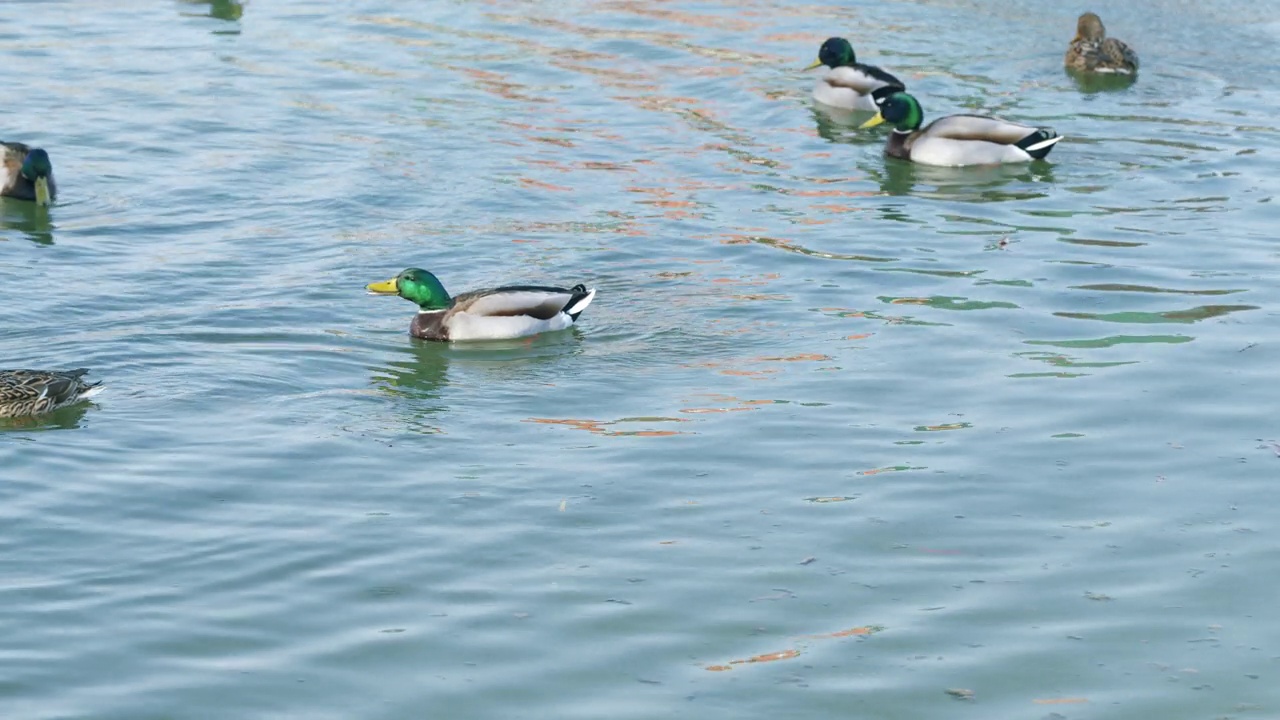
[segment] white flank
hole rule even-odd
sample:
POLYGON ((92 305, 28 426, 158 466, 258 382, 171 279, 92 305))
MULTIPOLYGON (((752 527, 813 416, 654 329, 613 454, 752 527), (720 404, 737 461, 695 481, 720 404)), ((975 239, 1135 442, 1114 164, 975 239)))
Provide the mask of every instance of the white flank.
POLYGON ((596 294, 596 288, 590 288, 587 295, 570 307, 566 308, 563 312, 571 316, 575 314, 580 313, 590 305, 596 294))
POLYGON ((921 164, 941 166, 958 166, 992 164, 1027 162, 1032 159, 1029 154, 1016 146, 982 141, 960 140, 945 138, 920 138, 911 146, 911 160, 921 164))
POLYGON ((863 95, 850 88, 844 87, 836 87, 829 84, 824 80, 819 80, 813 91, 813 96, 816 101, 825 105, 842 109, 855 110, 874 111, 878 109, 870 95, 863 95))
POLYGON ((475 315, 468 312, 463 312, 452 315, 447 322, 449 337, 451 341, 506 340, 566 329, 573 324, 571 318, 562 312, 557 314, 548 320, 541 320, 528 316, 491 316, 475 315))
POLYGON ((876 111, 878 107, 870 93, 890 84, 852 67, 842 66, 830 70, 814 87, 813 96, 820 103, 834 107, 853 110, 876 111))

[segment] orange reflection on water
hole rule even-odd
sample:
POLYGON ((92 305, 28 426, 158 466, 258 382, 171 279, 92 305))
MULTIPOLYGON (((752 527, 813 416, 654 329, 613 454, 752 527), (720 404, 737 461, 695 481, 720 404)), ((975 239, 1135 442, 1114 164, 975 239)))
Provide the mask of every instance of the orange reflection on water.
POLYGON ((448 66, 448 69, 468 75, 475 81, 475 85, 482 90, 486 91, 504 98, 521 102, 528 102, 547 103, 549 99, 526 94, 524 86, 507 80, 508 75, 473 68, 458 66, 448 66))
MULTIPOLYGON (((793 659, 801 655, 800 649, 789 648, 784 650, 756 655, 747 658, 731 660, 726 664, 715 664, 706 666, 705 670, 713 672, 721 672, 732 670, 734 665, 753 664, 793 659)), ((796 640, 819 640, 869 636, 883 630, 883 626, 861 626, 835 632, 812 635, 799 636, 796 640)))
POLYGON ((817 210, 821 210, 834 213, 847 213, 859 211, 861 208, 852 207, 843 205, 829 204, 816 204, 811 206, 812 209, 817 210))
POLYGON ((750 358, 727 361, 709 361, 685 364, 681 367, 700 369, 712 369, 723 375, 764 379, 780 372, 777 368, 766 367, 759 369, 743 369, 740 365, 749 364, 754 364, 790 362, 822 362, 834 360, 832 356, 814 353, 807 353, 790 356, 759 356, 750 358))
POLYGON ((723 15, 701 15, 680 11, 654 8, 645 3, 628 0, 601 4, 602 9, 616 10, 641 16, 660 19, 680 24, 696 27, 743 32, 754 30, 758 24, 737 18, 723 15))
POLYGON ((525 186, 549 191, 560 192, 570 192, 574 189, 567 186, 557 185, 525 177, 520 177, 519 182, 525 186))
POLYGON ((802 636, 808 639, 816 639, 839 638, 855 636, 867 636, 876 633, 884 628, 877 626, 860 626, 830 633, 802 636))
POLYGON ((809 33, 793 32, 791 33, 778 33, 766 35, 760 38, 760 41, 767 42, 774 42, 792 44, 807 44, 816 47, 823 41, 823 37, 809 33))
POLYGON ((764 356, 753 358, 752 361, 767 362, 797 362, 820 361, 829 361, 835 359, 829 355, 813 353, 803 353, 797 355, 781 357, 779 356, 764 356))
POLYGON ((632 422, 689 422, 689 420, 679 418, 657 417, 647 417, 643 418, 625 418, 615 421, 601 421, 585 419, 528 418, 524 421, 542 424, 563 425, 582 430, 598 435, 613 437, 625 436, 638 437, 665 437, 692 433, 670 430, 647 430, 625 431, 608 429, 608 426, 632 422))
POLYGON ((785 194, 798 197, 846 197, 850 198, 859 197, 874 197, 877 193, 869 191, 835 190, 788 190, 785 194))

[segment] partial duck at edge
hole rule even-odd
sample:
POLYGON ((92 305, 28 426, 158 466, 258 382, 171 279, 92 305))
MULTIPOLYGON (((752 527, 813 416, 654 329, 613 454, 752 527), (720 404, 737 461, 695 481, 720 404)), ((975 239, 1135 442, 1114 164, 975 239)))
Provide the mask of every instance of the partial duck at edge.
POLYGON ((32 201, 46 207, 56 198, 57 190, 50 159, 47 152, 40 148, 32 148, 22 143, 0 141, 4 153, 3 162, 4 173, 0 187, 0 196, 32 201))

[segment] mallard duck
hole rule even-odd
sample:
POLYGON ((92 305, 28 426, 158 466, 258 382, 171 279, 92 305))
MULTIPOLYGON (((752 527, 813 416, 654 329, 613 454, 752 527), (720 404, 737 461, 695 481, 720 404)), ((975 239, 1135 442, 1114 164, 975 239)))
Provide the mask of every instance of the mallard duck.
POLYGON ((4 171, 3 186, 0 186, 0 196, 4 196, 33 201, 40 205, 47 205, 56 198, 56 186, 52 172, 52 166, 47 152, 39 148, 33 148, 21 143, 0 141, 4 151, 4 171))
POLYGON ((49 371, 22 369, 0 370, 0 418, 26 416, 43 414, 90 398, 101 390, 101 383, 87 383, 82 378, 89 370, 81 368, 67 371, 49 371))
POLYGON ((813 91, 813 98, 821 103, 838 108, 876 111, 883 99, 895 92, 905 90, 905 84, 889 73, 878 67, 857 63, 853 48, 847 39, 832 36, 820 46, 818 60, 804 69, 810 70, 824 65, 832 69, 817 83, 813 91))
POLYGON ((1071 42, 1064 59, 1065 66, 1070 69, 1086 72, 1131 75, 1136 73, 1138 68, 1138 59, 1136 53, 1124 42, 1114 38, 1106 37, 1104 25, 1097 14, 1090 12, 1079 15, 1076 34, 1071 42))
POLYGON ((420 309, 410 325, 410 335, 424 339, 442 341, 495 340, 516 338, 569 328, 593 300, 596 291, 579 284, 571 288, 540 286, 509 286, 471 291, 452 298, 435 275, 420 268, 408 268, 389 280, 369 284, 365 287, 371 294, 399 296, 416 303, 420 309))
POLYGON ((862 124, 861 128, 871 127, 886 121, 894 123, 894 129, 886 142, 885 155, 928 165, 953 166, 1026 162, 1044 158, 1061 138, 1051 128, 1035 128, 991 117, 961 114, 940 118, 921 129, 923 113, 918 101, 910 94, 899 92, 888 97, 875 117, 862 124))

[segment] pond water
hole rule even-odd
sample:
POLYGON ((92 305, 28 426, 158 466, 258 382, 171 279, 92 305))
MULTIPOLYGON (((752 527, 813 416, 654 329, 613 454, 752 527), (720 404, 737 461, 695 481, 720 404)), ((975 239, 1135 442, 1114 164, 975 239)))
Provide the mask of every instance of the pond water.
POLYGON ((1280 5, 1233 0, 1096 2, 1090 8, 1004 0, 819 4, 781 0, 98 2, 0 4, 9 105, 3 137, 48 148, 62 194, 47 212, 13 200, 0 203, 1 367, 90 367, 107 388, 92 404, 3 427, 0 443, 0 717, 15 718, 1160 718, 1273 717, 1280 713, 1280 592, 1277 263, 1280 5), (1066 137, 1043 164, 938 170, 883 158, 884 129, 857 130, 868 115, 825 111, 809 99, 817 73, 799 72, 833 33, 904 79, 929 116, 975 111, 1053 127, 1066 137), (411 303, 365 296, 363 286, 414 265, 433 270, 452 291, 515 282, 595 285, 599 296, 574 329, 525 341, 449 347, 408 338, 411 303), (1062 55, 1085 8, 1138 50, 1143 70, 1131 87, 1084 88, 1062 71, 1062 55))

